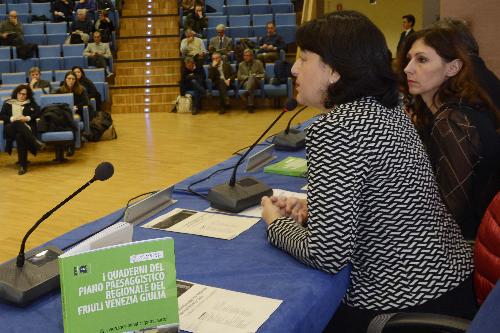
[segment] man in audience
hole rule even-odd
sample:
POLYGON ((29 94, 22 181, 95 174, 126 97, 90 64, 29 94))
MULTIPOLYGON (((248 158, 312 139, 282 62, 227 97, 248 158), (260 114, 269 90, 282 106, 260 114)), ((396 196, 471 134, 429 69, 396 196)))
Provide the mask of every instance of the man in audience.
POLYGON ((97 5, 97 9, 102 10, 110 11, 114 11, 116 10, 115 6, 111 0, 97 0, 96 3, 97 5))
POLYGON ((209 77, 212 81, 215 88, 219 91, 219 95, 220 105, 219 114, 224 114, 226 110, 230 106, 229 99, 227 92, 229 88, 235 89, 234 84, 235 74, 229 62, 223 59, 222 60, 222 55, 218 52, 214 52, 212 55, 212 63, 209 69, 209 77))
POLYGON ((410 34, 414 33, 413 27, 415 23, 415 18, 413 15, 409 14, 402 17, 403 20, 402 25, 404 31, 401 33, 399 41, 397 47, 397 53, 400 50, 405 40, 410 34))
POLYGON ((88 64, 95 67, 100 68, 105 68, 108 76, 114 75, 107 68, 109 60, 113 57, 110 50, 109 45, 110 44, 101 42, 101 33, 97 31, 93 33, 94 43, 89 43, 83 52, 84 56, 88 57, 88 64))
POLYGON ((16 46, 22 45, 24 42, 24 33, 22 24, 18 21, 17 16, 17 12, 13 10, 9 12, 8 19, 4 21, 0 24, 0 29, 1 45, 5 45, 16 46))
POLYGON ((189 56, 193 58, 198 66, 199 68, 204 64, 205 60, 206 49, 202 39, 195 36, 195 32, 188 28, 185 32, 186 37, 181 41, 180 51, 183 57, 189 56))
POLYGON ((231 52, 233 48, 232 43, 232 38, 225 36, 225 28, 226 28, 224 24, 218 24, 216 29, 218 36, 215 36, 210 39, 208 50, 209 49, 210 54, 217 52, 223 55, 227 55, 231 52))
POLYGON ((186 16, 185 24, 184 25, 184 29, 190 29, 192 30, 200 36, 203 36, 203 29, 208 27, 208 18, 204 15, 203 10, 203 5, 199 4, 195 4, 194 12, 186 16))
POLYGON ((99 31, 101 33, 101 37, 103 42, 108 43, 111 41, 112 32, 116 30, 115 29, 113 22, 109 19, 109 15, 108 11, 104 10, 100 10, 102 11, 99 11, 99 18, 95 23, 95 31, 99 31))
POLYGON ((187 91, 193 91, 194 93, 193 100, 194 98, 193 105, 192 114, 194 115, 198 114, 198 113, 201 108, 201 100, 202 96, 206 94, 206 84, 205 86, 206 75, 204 70, 202 66, 197 66, 193 58, 188 56, 184 60, 184 65, 181 71, 181 76, 180 87, 181 95, 185 95, 187 91))
POLYGON ((76 1, 75 2, 75 10, 77 11, 80 9, 84 9, 86 10, 88 15, 89 15, 89 19, 92 19, 94 16, 95 12, 97 8, 95 0, 78 0, 76 1))
POLYGON ((41 79, 41 72, 39 67, 31 67, 29 71, 29 81, 30 81, 29 85, 32 90, 39 88, 42 89, 43 93, 45 94, 49 94, 51 89, 50 82, 41 79))
POLYGON ((259 39, 259 49, 257 58, 264 63, 274 63, 279 57, 280 50, 285 49, 286 44, 281 36, 276 33, 276 28, 273 22, 268 22, 266 26, 267 28, 267 34, 259 39))
POLYGON ((85 9, 78 9, 77 12, 77 18, 71 25, 71 33, 74 34, 78 34, 80 35, 83 42, 83 43, 87 44, 89 40, 91 34, 93 30, 93 26, 91 21, 90 20, 87 16, 87 10, 85 9))
POLYGON ((255 89, 259 88, 261 80, 265 79, 264 78, 264 68, 262 63, 259 59, 254 59, 253 51, 249 49, 245 49, 243 55, 243 59, 244 61, 239 64, 237 76, 241 86, 246 90, 241 96, 242 98, 247 100, 247 109, 249 113, 254 113, 255 109, 254 102, 255 89))

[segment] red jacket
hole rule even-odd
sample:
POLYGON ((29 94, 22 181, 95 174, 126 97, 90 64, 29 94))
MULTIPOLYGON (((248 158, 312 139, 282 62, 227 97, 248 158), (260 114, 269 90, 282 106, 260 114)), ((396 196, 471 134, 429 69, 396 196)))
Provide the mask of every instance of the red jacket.
POLYGON ((499 191, 488 207, 485 213, 478 231, 474 249, 475 264, 474 283, 476 291, 476 296, 479 304, 481 304, 500 278, 500 193, 499 191))

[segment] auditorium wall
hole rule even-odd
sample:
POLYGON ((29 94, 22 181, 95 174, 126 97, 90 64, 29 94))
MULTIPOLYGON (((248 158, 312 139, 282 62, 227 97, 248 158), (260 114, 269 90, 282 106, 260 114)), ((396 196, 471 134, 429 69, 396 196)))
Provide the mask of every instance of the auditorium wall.
POLYGON ((500 78, 500 53, 499 32, 500 24, 497 23, 500 17, 500 1, 496 0, 441 0, 440 9, 441 17, 449 17, 460 18, 466 20, 478 42, 481 56, 485 61, 488 67, 500 78))

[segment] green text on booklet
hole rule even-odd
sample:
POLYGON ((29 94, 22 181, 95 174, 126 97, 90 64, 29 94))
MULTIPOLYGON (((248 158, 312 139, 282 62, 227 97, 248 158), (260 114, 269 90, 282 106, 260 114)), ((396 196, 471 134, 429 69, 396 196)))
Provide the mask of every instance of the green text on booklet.
POLYGON ((307 173, 307 160, 303 158, 299 158, 290 156, 276 163, 269 165, 264 168, 264 172, 269 173, 281 174, 281 175, 301 177, 306 177, 307 173))
POLYGON ((145 328, 161 326, 177 326, 179 322, 175 266, 174 243, 172 238, 160 238, 117 245, 70 255, 60 255, 59 262, 64 328, 64 332, 85 332, 112 333, 139 330, 145 328))

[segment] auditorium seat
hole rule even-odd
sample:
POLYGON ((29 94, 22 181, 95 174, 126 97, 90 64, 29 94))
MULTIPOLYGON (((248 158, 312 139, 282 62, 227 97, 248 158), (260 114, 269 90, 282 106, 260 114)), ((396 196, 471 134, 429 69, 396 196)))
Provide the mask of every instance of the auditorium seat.
POLYGON ((246 5, 235 5, 233 6, 225 6, 224 9, 225 9, 224 13, 227 15, 247 15, 251 12, 249 12, 249 7, 246 5))
POLYGON ((236 26, 234 27, 230 27, 226 30, 228 30, 228 36, 232 37, 233 38, 237 37, 242 38, 254 36, 253 29, 252 27, 248 26, 236 26))
POLYGON ((24 42, 38 45, 46 45, 47 43, 47 35, 43 34, 35 34, 31 35, 24 35, 24 42))
POLYGON ((250 26, 251 18, 251 16, 249 15, 233 15, 228 17, 229 25, 230 27, 243 26, 250 26))
POLYGON ((286 44, 294 43, 295 41, 296 33, 296 29, 297 29, 296 25, 283 25, 281 26, 277 26, 277 33, 282 36, 286 44))
POLYGON ((30 11, 28 3, 7 3, 7 13, 11 11, 16 11, 18 15, 19 14, 29 14, 30 11))
POLYGON ((258 5, 264 5, 262 4, 266 5, 270 3, 269 2, 268 0, 249 0, 248 2, 249 6, 258 5))
POLYGON ((16 72, 24 72, 24 73, 28 72, 31 67, 39 66, 38 65, 38 59, 36 58, 32 58, 30 59, 17 59, 13 60, 14 64, 14 66, 13 70, 16 72))
POLYGON ((221 16, 212 16, 208 17, 208 28, 214 28, 218 25, 221 24, 225 24, 223 25, 227 26, 227 16, 223 15, 219 15, 221 16))
POLYGON ((60 44, 58 45, 64 44, 65 41, 68 35, 67 33, 57 33, 49 34, 49 32, 46 36, 47 38, 47 42, 46 44, 51 45, 60 44))
POLYGON ((280 3, 276 4, 271 4, 271 9, 274 14, 281 13, 290 13, 294 12, 294 9, 292 4, 290 3, 280 3))
POLYGON ((85 45, 83 44, 63 44, 62 47, 63 51, 63 55, 64 57, 69 56, 79 56, 83 55, 83 51, 85 47, 85 45))
POLYGON ((103 68, 96 68, 90 69, 90 68, 85 70, 85 74, 87 78, 94 82, 105 82, 105 73, 103 68))
POLYGON ((0 49, 0 59, 2 60, 11 59, 11 47, 9 46, 1 46, 0 49))
POLYGON ((14 73, 2 73, 1 76, 2 84, 19 84, 26 83, 26 73, 24 72, 18 72, 14 73))
POLYGON ((288 76, 287 82, 280 84, 272 84, 275 79, 275 73, 274 71, 275 67, 275 63, 266 63, 265 65, 266 81, 264 85, 265 96, 274 99, 274 106, 277 107, 279 106, 279 97, 283 97, 292 98, 293 96, 293 91, 292 78, 288 76))
POLYGON ((8 59, 4 60, 2 59, 4 58, 0 58, 0 72, 5 73, 11 72, 12 71, 11 64, 11 60, 8 59))
POLYGON ((32 24, 27 24, 23 25, 23 29, 24 35, 32 35, 45 34, 45 30, 44 23, 30 23, 32 24))
POLYGON ((39 58, 38 62, 39 64, 40 69, 44 71, 51 70, 58 70, 63 69, 63 58, 59 56, 60 57, 55 57, 39 58))
POLYGON ((31 3, 31 14, 40 16, 44 15, 48 18, 50 19, 51 17, 51 4, 49 1, 42 3, 31 3))
POLYGON ((61 57, 61 45, 40 45, 38 46, 39 58, 57 57, 61 57))
POLYGON ((46 23, 45 26, 47 35, 48 34, 58 34, 62 33, 66 34, 67 32, 67 26, 66 22, 61 22, 63 23, 46 23))
POLYGON ((296 25, 296 14, 294 13, 280 13, 275 15, 275 22, 276 26, 287 25, 296 25))
POLYGON ((252 15, 253 26, 265 26, 268 22, 272 22, 273 20, 273 14, 256 14, 252 15))
POLYGON ((262 4, 264 5, 255 5, 249 6, 250 15, 251 14, 270 14, 272 13, 271 6, 266 4, 262 4))

